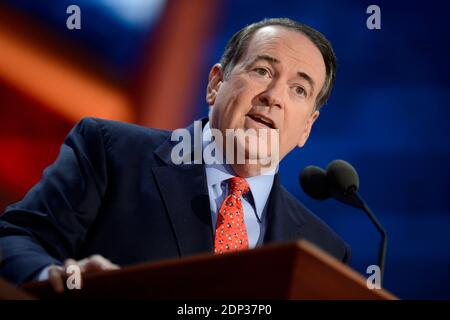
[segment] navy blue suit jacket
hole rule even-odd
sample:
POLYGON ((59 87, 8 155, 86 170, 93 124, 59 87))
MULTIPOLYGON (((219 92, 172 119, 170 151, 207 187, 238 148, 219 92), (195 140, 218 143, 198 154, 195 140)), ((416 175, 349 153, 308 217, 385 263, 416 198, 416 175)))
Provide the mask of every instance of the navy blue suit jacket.
MULTIPOLYGON (((177 143, 170 140, 171 132, 147 128, 126 123, 90 118, 86 118, 79 122, 68 135, 55 162, 44 170, 43 177, 26 195, 22 200, 8 207, 0 219, 0 246, 1 252, 0 275, 13 282, 19 284, 32 279, 46 266, 53 263, 60 264, 67 258, 80 259, 93 254, 100 254, 122 266, 136 263, 181 257, 213 251, 213 233, 204 165, 196 164, 175 165, 170 161, 171 149, 177 143)), ((340 260, 346 262, 349 258, 349 247, 328 227, 282 187, 276 174, 267 209, 268 224, 264 243, 293 241, 302 238, 309 240, 340 260)))

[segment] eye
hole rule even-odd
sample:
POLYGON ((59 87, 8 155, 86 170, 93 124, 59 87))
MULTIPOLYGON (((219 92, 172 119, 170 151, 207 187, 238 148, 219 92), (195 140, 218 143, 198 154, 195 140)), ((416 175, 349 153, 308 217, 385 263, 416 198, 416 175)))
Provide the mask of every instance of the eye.
POLYGON ((298 86, 294 88, 296 89, 295 90, 296 94, 306 96, 306 92, 304 88, 299 86, 298 86))
POLYGON ((256 68, 252 70, 254 71, 260 75, 262 76, 266 76, 269 75, 269 71, 267 69, 263 68, 256 68))

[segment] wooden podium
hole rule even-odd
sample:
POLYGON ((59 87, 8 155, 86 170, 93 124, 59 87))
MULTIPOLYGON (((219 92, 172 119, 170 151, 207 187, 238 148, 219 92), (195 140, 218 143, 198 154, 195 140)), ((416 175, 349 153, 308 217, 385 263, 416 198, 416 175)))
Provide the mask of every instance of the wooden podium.
POLYGON ((17 288, 13 285, 0 278, 0 300, 33 300, 36 299, 29 294, 17 288))
POLYGON ((384 290, 369 290, 366 285, 366 279, 340 262, 305 240, 293 243, 267 246, 261 248, 220 255, 205 255, 156 263, 149 263, 136 265, 117 270, 85 275, 82 290, 66 290, 65 294, 58 295, 54 293, 48 282, 32 282, 22 286, 28 293, 39 298, 102 299, 120 298, 131 299, 379 299, 396 299, 396 297, 384 290))

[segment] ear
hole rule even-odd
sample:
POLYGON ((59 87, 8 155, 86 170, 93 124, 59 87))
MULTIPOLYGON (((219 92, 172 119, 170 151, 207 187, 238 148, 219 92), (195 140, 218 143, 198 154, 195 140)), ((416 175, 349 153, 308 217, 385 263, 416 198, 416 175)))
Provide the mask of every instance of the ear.
POLYGON ((207 91, 206 96, 206 100, 209 106, 210 106, 214 105, 217 93, 221 84, 222 84, 223 80, 223 71, 222 66, 218 63, 211 68, 208 79, 207 91))
POLYGON ((320 113, 317 109, 309 118, 306 123, 306 125, 302 135, 298 144, 298 147, 302 148, 308 139, 312 128, 312 127, 314 123, 317 119, 319 117, 320 113))

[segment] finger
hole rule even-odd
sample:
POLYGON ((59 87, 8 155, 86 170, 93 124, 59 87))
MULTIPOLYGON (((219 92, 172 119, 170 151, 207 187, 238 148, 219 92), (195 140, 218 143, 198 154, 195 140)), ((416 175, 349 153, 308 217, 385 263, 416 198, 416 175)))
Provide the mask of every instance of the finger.
POLYGON ((53 288, 57 293, 63 293, 64 291, 64 271, 62 267, 56 266, 51 266, 48 271, 48 278, 49 282, 53 288))
POLYGON ((82 272, 90 272, 101 271, 117 269, 119 267, 118 266, 111 263, 110 261, 103 257, 99 255, 94 255, 82 261, 83 263, 80 262, 79 264, 82 270, 82 272))
POLYGON ((86 258, 88 259, 83 259, 79 264, 83 273, 88 273, 92 272, 101 271, 103 270, 103 267, 101 263, 96 260, 94 260, 91 258, 86 258))
POLYGON ((111 261, 100 255, 96 255, 92 256, 92 259, 99 262, 104 270, 114 270, 119 269, 121 268, 117 265, 112 263, 111 261))
POLYGON ((79 263, 73 259, 66 259, 64 263, 64 270, 68 270, 66 269, 71 265, 76 265, 79 263))

